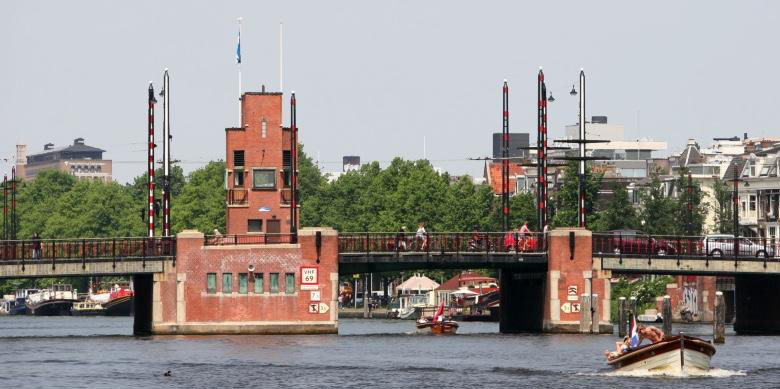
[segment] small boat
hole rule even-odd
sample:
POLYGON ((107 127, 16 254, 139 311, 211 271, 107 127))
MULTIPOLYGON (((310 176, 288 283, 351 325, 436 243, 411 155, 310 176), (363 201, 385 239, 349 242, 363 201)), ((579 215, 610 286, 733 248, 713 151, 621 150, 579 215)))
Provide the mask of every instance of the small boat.
POLYGON ((133 312, 133 301, 134 293, 129 284, 125 283, 120 284, 115 284, 111 289, 107 302, 102 303, 102 306, 105 310, 105 316, 130 316, 133 312))
POLYGON ((87 300, 74 303, 71 309, 71 314, 75 316, 94 316, 103 315, 105 310, 100 302, 87 300))
POLYGON ((716 353, 715 347, 710 342, 699 338, 686 335, 667 337, 661 341, 630 350, 615 358, 608 360, 607 364, 619 371, 647 370, 679 372, 692 368, 705 371, 709 370, 711 357, 716 353))
POLYGON ((444 303, 441 302, 435 314, 431 317, 421 317, 416 323, 416 329, 424 331, 429 331, 433 334, 455 334, 459 327, 458 323, 445 317, 443 314, 443 307, 444 303))

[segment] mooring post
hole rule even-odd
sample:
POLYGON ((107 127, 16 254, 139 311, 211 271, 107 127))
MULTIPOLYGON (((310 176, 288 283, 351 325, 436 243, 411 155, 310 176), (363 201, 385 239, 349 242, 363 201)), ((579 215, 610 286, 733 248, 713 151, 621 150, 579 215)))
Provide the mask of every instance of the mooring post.
POLYGON ((618 334, 621 339, 626 335, 627 312, 626 311, 626 297, 619 297, 618 302, 618 334))
POLYGON ((598 294, 591 294, 591 333, 598 334, 600 333, 600 319, 599 321, 600 314, 598 294))
POLYGON ((715 316, 713 332, 713 343, 725 343, 725 302, 724 297, 722 291, 716 291, 715 310, 715 316))
POLYGON ((629 300, 629 315, 628 317, 630 321, 631 314, 635 316, 639 313, 637 313, 637 301, 636 297, 630 297, 629 300))
POLYGON ((364 273, 363 282, 364 286, 363 301, 363 318, 366 319, 370 318, 369 305, 369 294, 368 275, 364 273))
POLYGON ((590 331, 591 325, 590 321, 591 317, 591 300, 589 294, 581 294, 580 321, 580 333, 589 333, 590 331))
POLYGON ((665 295, 663 298, 662 310, 663 324, 663 331, 666 337, 671 336, 672 332, 672 315, 671 300, 669 295, 665 295))

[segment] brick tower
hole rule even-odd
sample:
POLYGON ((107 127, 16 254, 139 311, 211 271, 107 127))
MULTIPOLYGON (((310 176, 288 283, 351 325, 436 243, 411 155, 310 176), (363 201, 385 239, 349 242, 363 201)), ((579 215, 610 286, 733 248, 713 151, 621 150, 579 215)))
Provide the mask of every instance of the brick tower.
POLYGON ((281 126, 283 103, 281 92, 266 92, 264 86, 261 92, 245 92, 242 96, 242 128, 226 128, 227 210, 226 216, 227 234, 250 235, 255 234, 260 235, 287 234, 291 232, 292 180, 292 165, 295 160, 292 155, 291 138, 290 129, 281 126))

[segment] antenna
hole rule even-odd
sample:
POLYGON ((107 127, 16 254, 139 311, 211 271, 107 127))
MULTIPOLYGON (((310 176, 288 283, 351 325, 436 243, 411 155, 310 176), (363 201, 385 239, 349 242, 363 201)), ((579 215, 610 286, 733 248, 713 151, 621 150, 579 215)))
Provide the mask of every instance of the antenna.
POLYGON ((279 84, 280 92, 283 92, 283 24, 281 21, 279 24, 279 84))

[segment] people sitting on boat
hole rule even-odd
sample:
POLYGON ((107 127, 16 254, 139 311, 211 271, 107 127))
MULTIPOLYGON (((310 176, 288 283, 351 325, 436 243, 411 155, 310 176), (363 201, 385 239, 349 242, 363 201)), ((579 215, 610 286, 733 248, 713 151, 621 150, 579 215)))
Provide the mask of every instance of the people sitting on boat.
POLYGON ((638 325, 639 341, 640 345, 644 339, 648 339, 653 343, 658 343, 664 339, 664 332, 656 327, 654 326, 648 326, 638 325))
POLYGON ((620 356, 629 350, 630 346, 630 340, 629 336, 624 336, 623 340, 616 342, 616 349, 613 353, 608 350, 605 350, 605 355, 608 361, 620 356))

